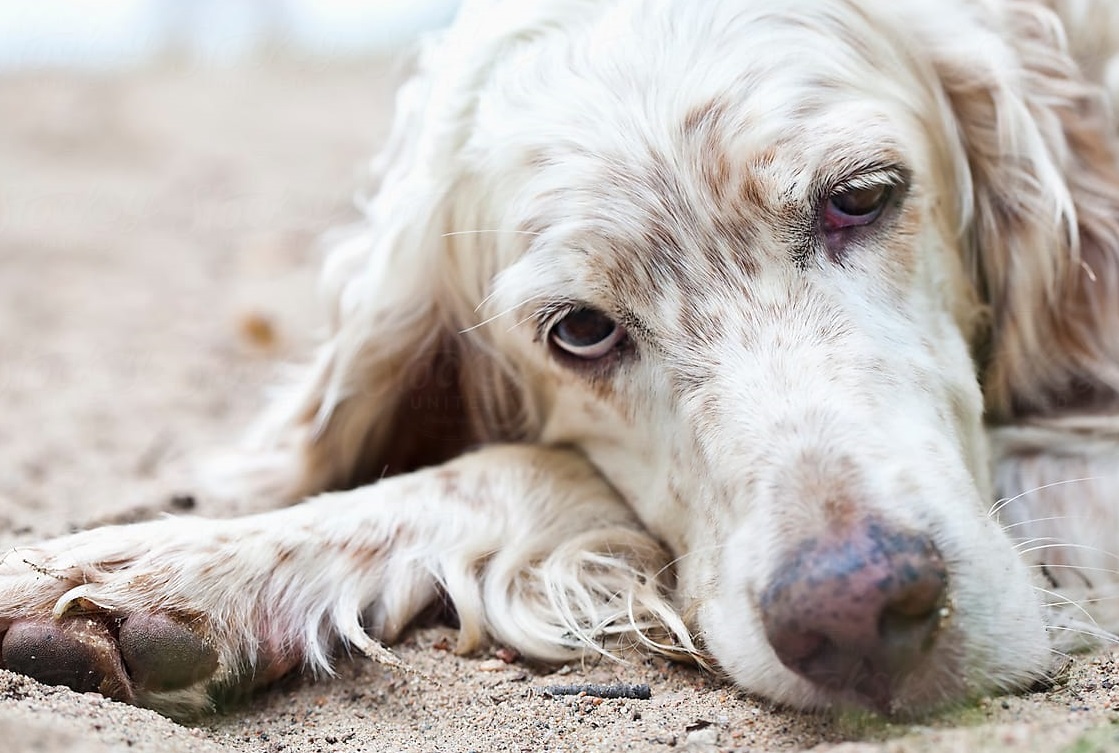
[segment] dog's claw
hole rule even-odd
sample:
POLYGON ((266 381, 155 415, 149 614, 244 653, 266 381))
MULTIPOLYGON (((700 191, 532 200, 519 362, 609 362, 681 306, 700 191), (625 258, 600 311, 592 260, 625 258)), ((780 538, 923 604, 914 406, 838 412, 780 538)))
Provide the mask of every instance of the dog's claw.
POLYGON ((119 635, 120 651, 135 683, 147 691, 168 691, 188 687, 213 675, 218 667, 218 653, 215 647, 186 623, 168 615, 156 613, 138 613, 129 616, 121 625, 119 635))
POLYGON ((103 622, 83 616, 57 620, 37 620, 17 621, 10 626, 0 647, 0 661, 4 668, 33 678, 45 684, 66 686, 78 692, 96 692, 113 699, 130 702, 134 699, 131 684, 112 635, 103 622))

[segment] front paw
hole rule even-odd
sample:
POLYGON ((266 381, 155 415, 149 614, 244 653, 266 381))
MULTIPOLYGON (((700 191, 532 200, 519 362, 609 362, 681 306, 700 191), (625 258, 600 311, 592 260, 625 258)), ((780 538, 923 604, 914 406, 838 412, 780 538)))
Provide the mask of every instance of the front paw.
POLYGON ((0 667, 29 676, 45 684, 66 686, 78 692, 96 692, 119 701, 135 702, 138 694, 142 697, 190 688, 211 678, 218 669, 218 650, 210 641, 176 618, 158 613, 137 613, 121 619, 110 614, 74 615, 61 618, 32 618, 12 621, 0 644, 0 667))
MULTIPOLYGON (((80 692, 96 692, 113 699, 150 707, 172 716, 185 717, 212 709, 215 699, 275 680, 298 662, 280 651, 268 650, 268 641, 255 641, 249 631, 235 632, 216 618, 230 617, 226 599, 237 597, 199 579, 197 557, 183 557, 182 543, 168 534, 181 521, 161 521, 145 527, 105 528, 51 541, 34 548, 11 550, 0 562, 0 667, 51 685, 63 685, 80 692), (162 552, 153 550, 154 542, 162 542, 162 552)), ((183 530, 193 528, 197 521, 182 520, 183 530)))

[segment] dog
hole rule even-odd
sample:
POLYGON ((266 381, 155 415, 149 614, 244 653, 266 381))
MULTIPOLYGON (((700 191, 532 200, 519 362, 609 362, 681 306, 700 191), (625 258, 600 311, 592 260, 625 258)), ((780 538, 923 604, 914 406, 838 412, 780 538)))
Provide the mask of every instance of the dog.
POLYGON ((387 648, 420 612, 442 601, 453 607, 462 653, 494 640, 545 662, 643 648, 701 662, 746 691, 792 707, 919 715, 982 693, 1020 689, 1051 677, 1062 656, 1119 626, 1116 579, 1119 351, 1119 7, 1108 0, 534 0, 467 0, 454 24, 423 47, 415 76, 399 91, 394 129, 375 170, 380 182, 361 226, 337 242, 322 272, 330 334, 301 377, 277 396, 249 440, 219 474, 221 490, 298 504, 228 521, 186 517, 101 528, 8 551, 0 564, 0 656, 6 669, 185 717, 206 711, 224 691, 260 686, 301 665, 326 670, 340 644, 397 665, 387 648))

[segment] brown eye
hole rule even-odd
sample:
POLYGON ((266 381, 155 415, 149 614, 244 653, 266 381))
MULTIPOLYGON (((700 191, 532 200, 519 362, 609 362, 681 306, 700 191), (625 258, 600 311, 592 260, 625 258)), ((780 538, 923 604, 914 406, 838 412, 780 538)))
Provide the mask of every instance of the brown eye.
POLYGON ((550 334, 550 339, 558 348, 571 355, 584 360, 596 360, 605 356, 615 349, 626 337, 625 330, 604 313, 590 308, 580 308, 569 313, 554 326, 550 334))
POLYGON ((867 187, 845 188, 838 190, 828 198, 824 208, 822 221, 825 232, 832 232, 851 227, 865 226, 874 222, 882 212, 891 197, 893 187, 886 185, 876 185, 867 187))

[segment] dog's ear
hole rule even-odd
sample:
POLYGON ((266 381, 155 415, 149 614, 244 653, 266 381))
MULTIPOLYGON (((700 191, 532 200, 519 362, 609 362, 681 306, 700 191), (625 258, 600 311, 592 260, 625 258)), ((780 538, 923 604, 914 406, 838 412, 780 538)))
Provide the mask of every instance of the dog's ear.
POLYGON ((1116 128, 1103 89, 1087 81, 1065 46, 1066 40, 1057 17, 1033 4, 1009 4, 998 19, 976 25, 976 32, 948 36, 936 43, 938 76, 946 93, 962 147, 955 160, 965 178, 958 198, 968 258, 979 298, 986 303, 989 320, 976 346, 990 419, 998 421, 1035 414, 1049 414, 1112 402, 1119 388, 1119 172, 1116 161, 1116 128))
POLYGON ((245 496, 294 499, 321 491, 353 487, 392 474, 442 462, 481 442, 518 439, 522 432, 522 405, 510 364, 489 345, 478 309, 497 270, 486 235, 473 232, 474 208, 466 178, 456 173, 456 149, 463 109, 445 101, 433 109, 430 76, 418 75, 400 90, 392 134, 380 160, 373 165, 381 184, 366 208, 367 220, 334 245, 323 269, 322 290, 329 305, 328 338, 313 363, 293 387, 277 395, 247 445, 215 472, 221 491, 245 496))

